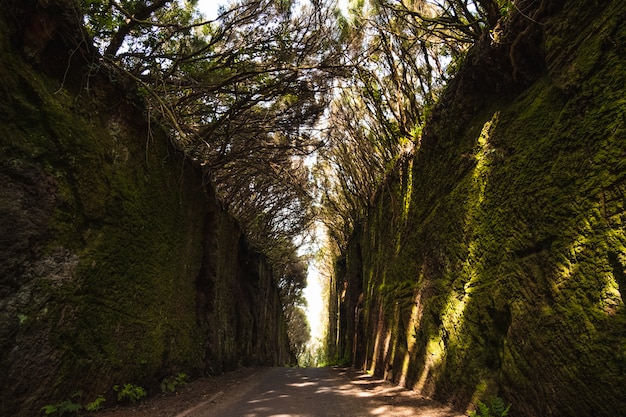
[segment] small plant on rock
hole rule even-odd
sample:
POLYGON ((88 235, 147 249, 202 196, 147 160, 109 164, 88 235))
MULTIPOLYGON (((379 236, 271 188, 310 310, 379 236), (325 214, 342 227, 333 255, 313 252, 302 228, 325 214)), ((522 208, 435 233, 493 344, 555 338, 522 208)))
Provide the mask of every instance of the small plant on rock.
POLYGON ((170 378, 164 378, 161 383, 161 388, 162 392, 166 393, 168 392, 172 393, 176 391, 178 387, 183 386, 186 384, 188 378, 185 373, 180 373, 174 377, 170 378))
POLYGON ((99 395, 95 400, 85 405, 85 409, 89 412, 93 412, 98 411, 102 408, 102 403, 105 402, 105 397, 101 395, 99 395))
POLYGON ((476 410, 469 412, 469 417, 504 417, 508 416, 511 404, 506 404, 502 398, 498 397, 492 397, 487 405, 481 401, 478 402, 476 410))
POLYGON ((125 384, 122 386, 116 385, 112 388, 117 392, 117 398, 119 402, 125 401, 129 402, 133 404, 147 396, 147 393, 145 389, 139 386, 132 384, 125 384))
POLYGON ((83 408, 81 404, 74 403, 73 401, 69 399, 57 404, 52 404, 42 407, 42 409, 46 415, 62 416, 69 413, 76 413, 83 408))

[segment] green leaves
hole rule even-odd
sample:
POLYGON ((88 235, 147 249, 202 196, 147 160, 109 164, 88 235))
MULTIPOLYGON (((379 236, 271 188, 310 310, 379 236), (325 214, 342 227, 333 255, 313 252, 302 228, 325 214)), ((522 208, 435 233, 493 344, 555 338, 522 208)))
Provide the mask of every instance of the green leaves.
POLYGON ((313 134, 327 104, 335 73, 341 70, 330 2, 326 0, 316 3, 316 7, 298 5, 289 0, 241 0, 231 3, 214 21, 204 22, 186 2, 159 0, 97 2, 82 0, 86 23, 109 64, 131 76, 143 90, 151 114, 156 115, 154 124, 158 124, 170 133, 174 144, 205 170, 206 178, 212 182, 221 200, 241 223, 254 244, 270 253, 276 242, 302 232, 313 219, 308 169, 302 161, 320 146, 322 141, 313 134))
MULTIPOLYGON (((304 161, 323 144, 315 131, 329 100, 335 75, 342 71, 338 43, 339 34, 334 26, 330 0, 322 0, 308 6, 289 0, 240 0, 231 2, 214 21, 203 21, 184 1, 146 0, 99 2, 82 0, 89 30, 98 43, 106 64, 134 79, 144 96, 154 124, 169 132, 173 143, 203 170, 204 178, 212 184, 221 202, 242 226, 250 243, 268 257, 273 265, 289 322, 293 351, 301 351, 308 338, 308 325, 301 308, 303 304, 302 290, 306 284, 306 273, 302 260, 298 258, 294 237, 304 233, 316 216, 309 169, 304 161)), ((142 397, 140 389, 129 384, 117 388, 118 398, 133 402, 142 397)), ((162 390, 172 391, 182 381, 167 379, 162 383, 162 390)))
POLYGON ((117 397, 118 401, 123 402, 128 402, 133 404, 147 396, 147 391, 143 388, 139 386, 132 384, 127 383, 122 386, 116 385, 112 388, 117 392, 117 397))
POLYGON ((374 0, 365 5, 361 2, 352 2, 350 16, 340 21, 343 39, 346 43, 344 61, 350 63, 352 71, 342 82, 329 111, 329 129, 326 137, 327 147, 321 155, 328 161, 323 168, 324 208, 324 221, 341 248, 352 230, 352 225, 364 215, 372 199, 396 164, 411 153, 421 140, 421 130, 453 69, 450 64, 461 60, 466 50, 488 30, 499 17, 497 5, 493 0, 446 0, 437 2, 374 0))
POLYGON ((506 404, 502 398, 498 397, 490 397, 488 404, 479 401, 477 405, 477 410, 469 412, 469 417, 504 417, 508 416, 511 404, 506 404))
POLYGON ((176 392, 179 387, 186 385, 188 377, 185 373, 180 373, 175 376, 168 378, 163 379, 160 384, 162 392, 167 393, 172 393, 176 392))
POLYGON ((83 406, 72 401, 68 399, 58 404, 44 406, 42 409, 46 415, 55 415, 62 416, 69 413, 75 413, 83 409, 83 406))
POLYGON ((92 412, 98 411, 102 408, 102 404, 106 401, 105 397, 101 395, 99 395, 95 400, 85 405, 85 410, 92 412))

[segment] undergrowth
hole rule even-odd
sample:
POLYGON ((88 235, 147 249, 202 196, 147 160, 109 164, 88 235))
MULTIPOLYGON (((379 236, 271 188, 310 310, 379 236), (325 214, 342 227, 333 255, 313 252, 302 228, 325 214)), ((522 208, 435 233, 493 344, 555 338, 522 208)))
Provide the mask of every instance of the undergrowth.
POLYGON ((493 397, 489 399, 488 404, 481 401, 478 402, 476 410, 469 412, 469 417, 505 417, 509 415, 511 404, 506 404, 502 398, 498 397, 493 397))

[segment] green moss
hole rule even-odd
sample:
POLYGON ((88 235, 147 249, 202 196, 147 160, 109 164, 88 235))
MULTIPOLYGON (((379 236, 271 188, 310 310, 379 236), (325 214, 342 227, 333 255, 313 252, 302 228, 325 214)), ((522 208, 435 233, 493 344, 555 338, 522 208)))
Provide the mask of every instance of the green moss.
POLYGON ((626 32, 619 22, 625 11, 622 3, 614 1, 592 9, 581 3, 563 10, 546 28, 548 72, 508 101, 496 96, 493 100, 455 95, 456 102, 446 102, 445 117, 424 129, 424 141, 414 161, 411 196, 407 196, 403 180, 387 184, 367 218, 362 233, 349 242, 362 248, 361 265, 352 265, 354 258, 348 258, 347 277, 365 277, 362 344, 367 347, 363 364, 375 363, 382 374, 390 360, 395 362, 388 376, 466 409, 469 402, 476 402, 484 395, 501 395, 511 402, 517 415, 611 415, 626 412, 624 347, 626 311, 623 296, 626 290, 625 213, 626 179, 625 104, 626 64, 621 52, 626 32), (409 352, 411 362, 404 366, 397 352, 409 352), (474 113, 466 114, 467 107, 482 102, 474 113), (433 354, 439 358, 436 364, 429 360, 433 354), (412 202, 407 216, 406 201, 412 202))
POLYGON ((0 205, 3 224, 18 223, 20 249, 11 262, 10 290, 2 292, 2 305, 9 308, 0 312, 0 375, 0 409, 17 416, 34 415, 43 406, 80 390, 92 398, 106 391, 110 399, 113 385, 130 383, 143 386, 153 393, 164 376, 184 372, 194 376, 206 371, 215 373, 244 364, 284 365, 291 361, 283 311, 272 271, 266 259, 248 246, 235 219, 223 211, 198 171, 170 146, 164 133, 156 128, 149 132, 142 105, 106 74, 89 72, 89 91, 77 87, 70 92, 26 62, 8 43, 8 28, 0 24, 0 124, 4 130, 0 143, 0 176, 9 180, 2 197, 14 192, 18 201, 0 205))
POLYGON ((202 220, 206 209, 199 179, 183 165, 180 156, 173 157, 163 137, 147 146, 136 138, 147 133, 140 127, 120 126, 121 137, 112 135, 111 125, 96 112, 97 106, 60 90, 55 82, 39 75, 11 55, 3 52, 3 67, 0 71, 3 87, 1 104, 3 133, 2 148, 2 166, 32 164, 41 168, 53 184, 49 192, 56 202, 54 212, 47 227, 49 238, 44 242, 44 256, 54 257, 56 253, 69 253, 59 260, 76 262, 70 274, 57 282, 54 276, 36 277, 32 303, 23 310, 24 321, 19 338, 48 337, 51 344, 45 350, 59 367, 45 394, 62 398, 71 390, 85 389, 100 393, 110 389, 114 383, 136 382, 148 385, 166 369, 200 370, 204 367, 203 335, 197 321, 194 281, 202 259, 202 220))

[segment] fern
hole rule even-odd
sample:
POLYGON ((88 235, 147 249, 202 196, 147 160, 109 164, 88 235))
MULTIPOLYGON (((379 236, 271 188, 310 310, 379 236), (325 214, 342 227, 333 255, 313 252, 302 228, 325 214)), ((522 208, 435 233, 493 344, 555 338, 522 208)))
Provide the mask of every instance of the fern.
POLYGON ((498 397, 493 397, 490 402, 490 407, 493 414, 497 417, 504 417, 508 416, 508 414, 511 404, 506 404, 502 398, 498 397))
POLYGON ((476 406, 476 411, 469 411, 469 417, 504 417, 508 416, 511 404, 506 404, 502 398, 498 397, 493 397, 489 400, 489 404, 479 401, 476 406))
POLYGON ((102 403, 106 401, 105 400, 104 396, 100 395, 93 401, 85 405, 85 409, 90 412, 99 411, 102 407, 102 403))
POLYGON ((49 415, 57 413, 58 409, 56 405, 49 404, 41 408, 42 411, 44 411, 45 415, 49 415))
POLYGON ((162 379, 164 380, 161 383, 161 390, 165 393, 170 392, 172 393, 176 391, 178 387, 185 385, 188 377, 185 373, 180 373, 175 377, 162 379))
POLYGON ((58 404, 44 406, 42 409, 46 415, 55 415, 62 416, 67 413, 76 413, 83 408, 81 404, 75 403, 68 399, 58 404))
POLYGON ((131 384, 125 384, 121 387, 115 384, 114 389, 117 393, 117 397, 118 401, 122 401, 126 400, 132 404, 143 398, 147 396, 147 393, 145 389, 139 386, 131 384))

